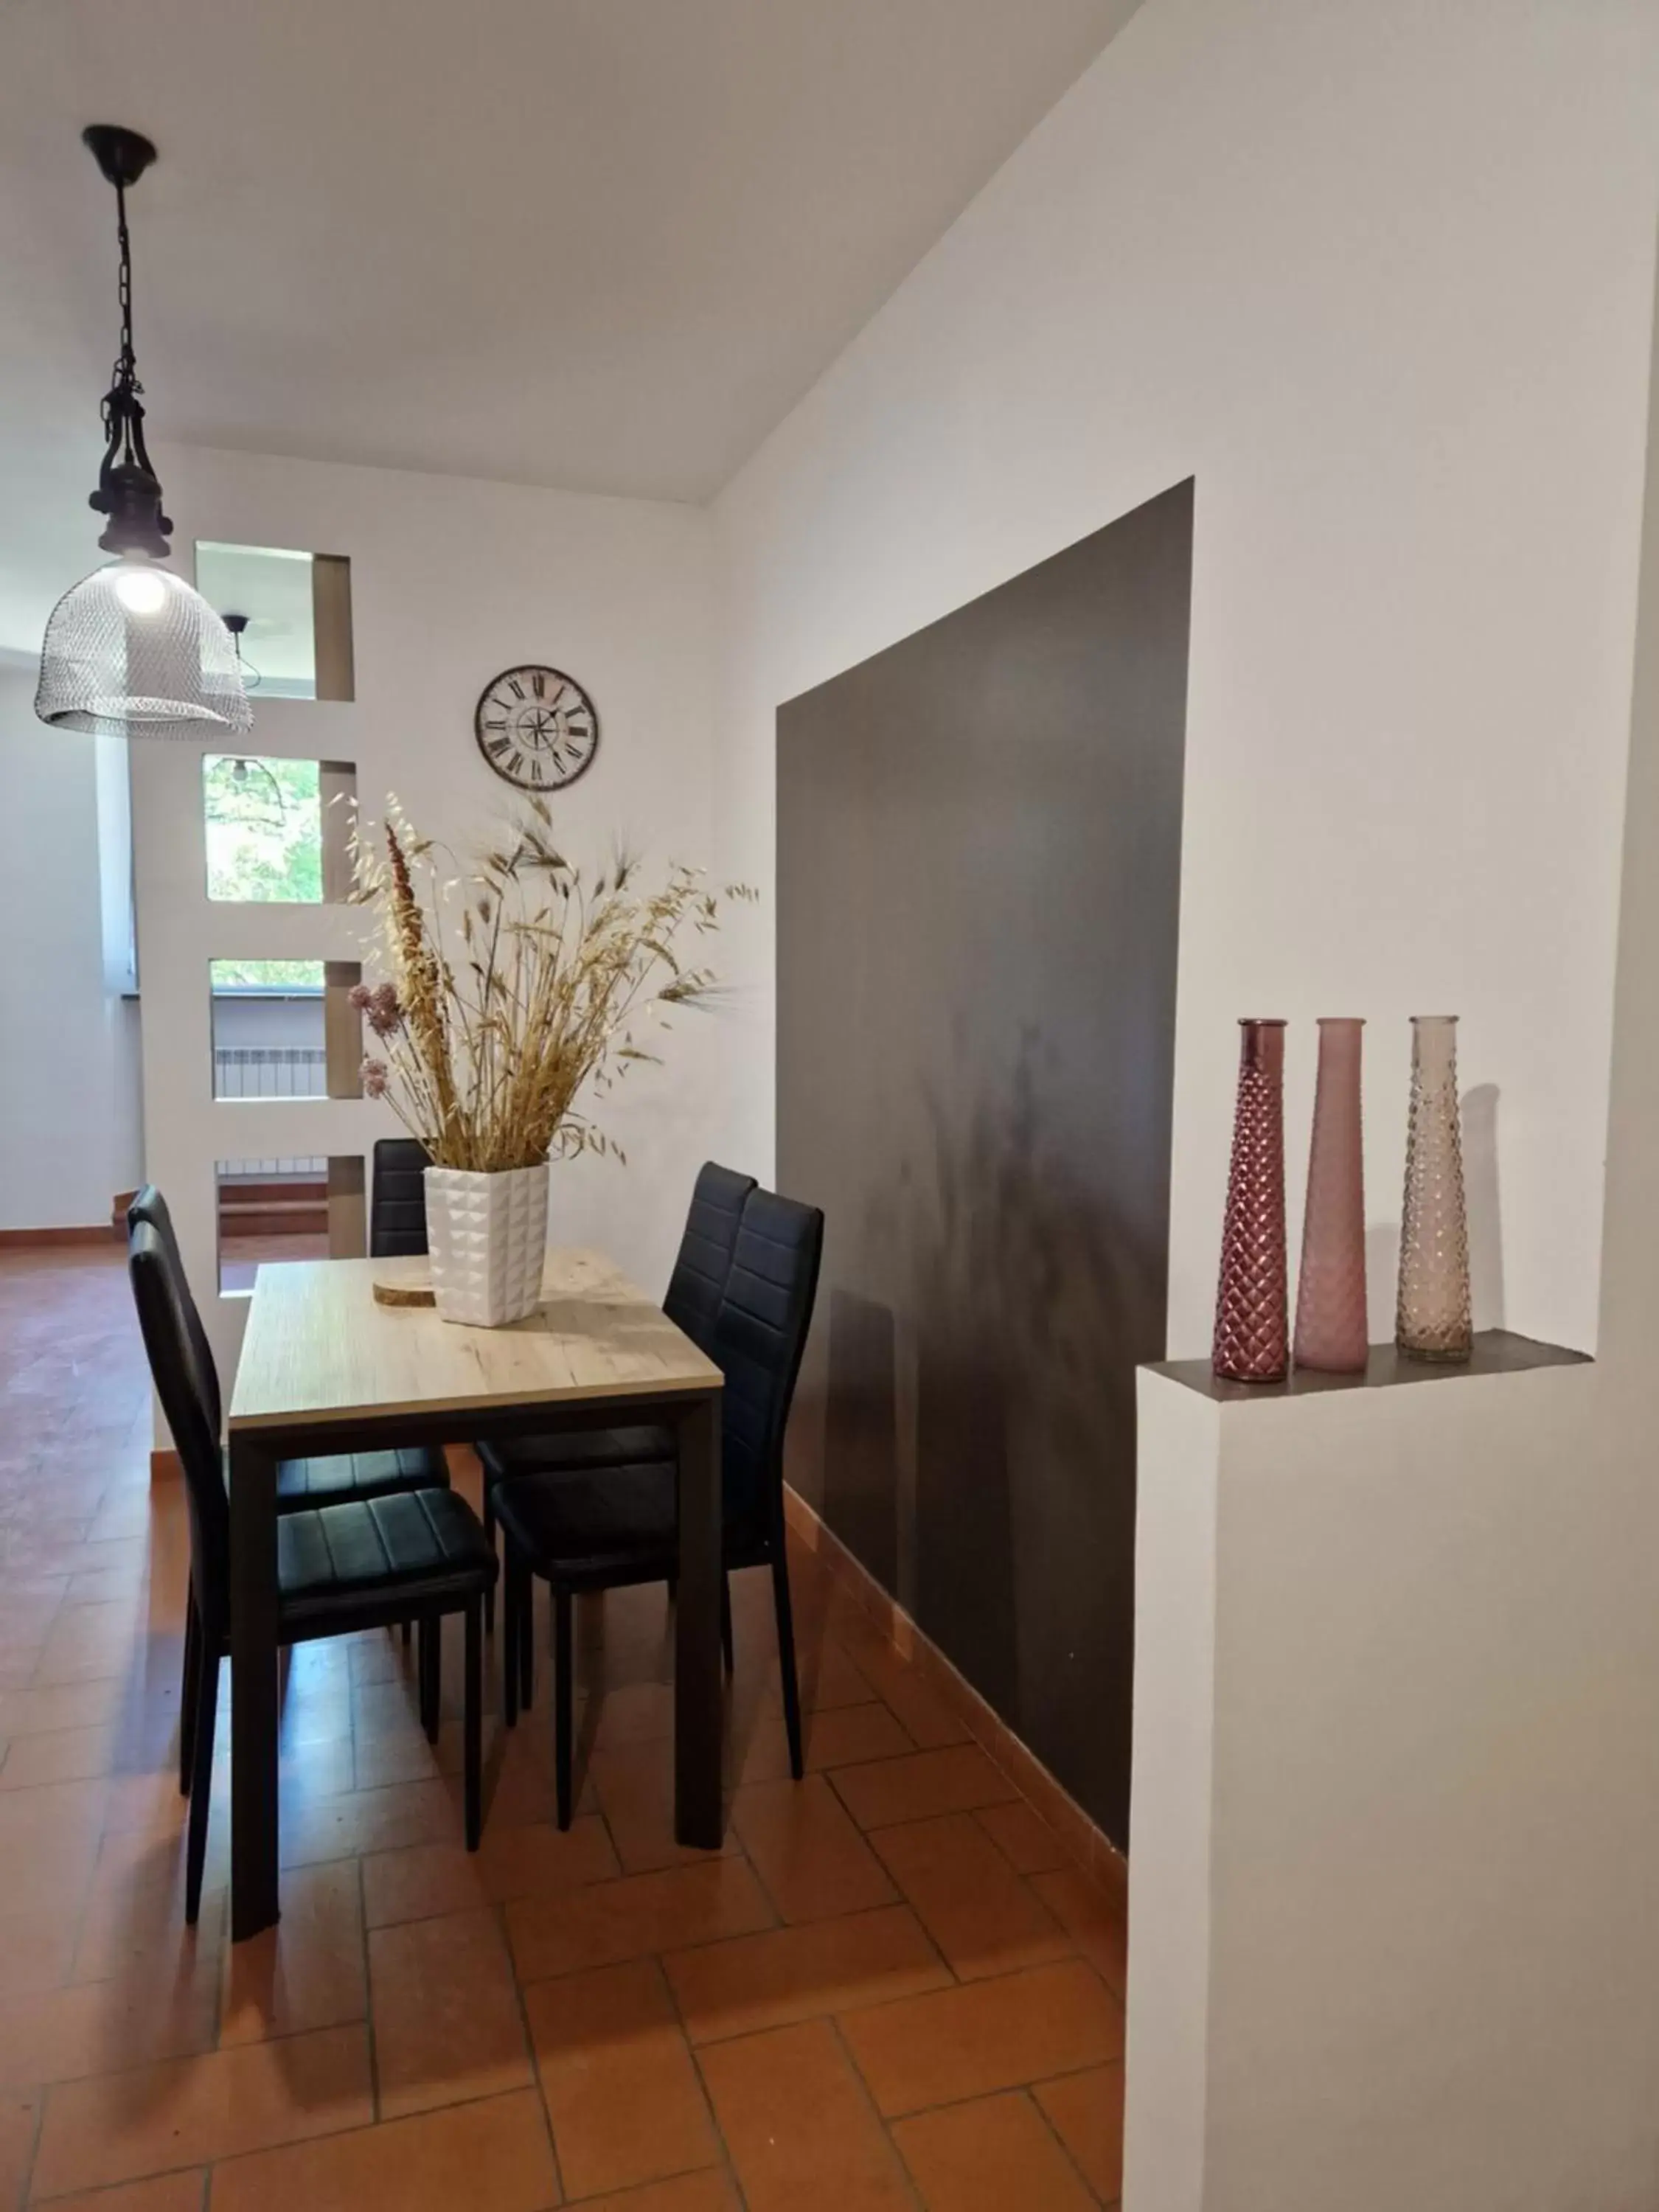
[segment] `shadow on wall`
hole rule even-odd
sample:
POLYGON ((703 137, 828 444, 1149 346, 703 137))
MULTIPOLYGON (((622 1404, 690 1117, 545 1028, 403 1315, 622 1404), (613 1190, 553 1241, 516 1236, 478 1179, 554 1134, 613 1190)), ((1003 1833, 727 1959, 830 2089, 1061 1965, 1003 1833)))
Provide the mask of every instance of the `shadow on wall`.
POLYGON ((1164 1352, 1193 486, 1184 483, 778 709, 777 1172, 781 1188, 823 1205, 827 1218, 820 1318, 807 1357, 790 1467, 831 1527, 1103 1828, 1126 1834, 1132 1653, 1135 1364, 1164 1352))
MULTIPOLYGON (((1042 1115, 1044 1048, 1035 1027, 1026 1028, 1004 1085, 969 1106, 920 1091, 920 1123, 892 1148, 892 1185, 870 1205, 859 1245, 884 1277, 885 1298, 836 1287, 829 1305, 823 1496, 826 1516, 1048 1765, 1127 1772, 1132 1601, 1134 1359, 1161 1356, 1162 1343, 1137 1341, 1162 1283, 1161 1255, 1137 1248, 1135 1228, 1114 1218, 1103 1188, 1078 1175, 1042 1115)), ((964 1082, 985 1083, 982 1052, 961 1036, 957 1055, 964 1082)))
POLYGON ((1468 1231, 1474 1326, 1478 1329, 1504 1328, 1506 1324, 1498 1155, 1498 1087, 1486 1083, 1469 1089, 1462 1100, 1462 1127, 1468 1231))
POLYGON ((826 1519, 888 1590, 900 1590, 899 1537, 902 1503, 898 1480, 899 1431, 896 1316, 890 1305, 837 1285, 830 1291, 828 1316, 830 1390, 825 1408, 822 1501, 826 1519))
POLYGON ((1373 1223, 1366 1228, 1365 1243, 1369 1336, 1372 1344, 1391 1341, 1395 1334, 1401 1226, 1396 1220, 1373 1223))

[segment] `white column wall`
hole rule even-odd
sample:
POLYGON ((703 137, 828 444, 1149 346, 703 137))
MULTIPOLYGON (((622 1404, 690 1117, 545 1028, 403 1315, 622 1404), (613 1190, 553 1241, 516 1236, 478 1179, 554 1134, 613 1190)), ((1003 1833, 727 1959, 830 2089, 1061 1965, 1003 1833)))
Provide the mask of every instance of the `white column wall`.
POLYGON ((1161 1376, 1144 1376, 1125 2212, 1646 2212, 1659 2194, 1659 1620, 1650 1564, 1659 1553, 1659 1494, 1618 1377, 1591 1365, 1204 1409, 1208 1441, 1194 1440, 1192 1392, 1161 1376), (1214 1586, 1212 1634, 1188 1593, 1214 1586), (1178 1735, 1167 1718, 1184 1697, 1191 1710, 1178 1735))
POLYGON ((1165 1376, 1142 1375, 1125 2212, 1650 2212, 1659 2194, 1659 1624, 1653 1351, 1659 1328, 1659 374, 1652 382, 1615 1005, 1601 1353, 1593 1365, 1216 1407, 1165 1376))
MULTIPOLYGON (((599 707, 603 736, 596 764, 554 805, 556 830, 581 862, 602 866, 619 836, 659 864, 673 856, 702 866, 712 860, 710 526, 699 510, 417 475, 173 447, 158 455, 184 566, 197 538, 343 554, 351 558, 356 696, 351 704, 257 698, 250 752, 354 761, 363 814, 376 818, 393 792, 419 827, 461 848, 493 836, 516 801, 476 750, 471 720, 478 692, 504 666, 536 660, 563 667, 587 685, 599 707)), ((217 957, 359 958, 367 918, 352 906, 230 906, 205 897, 199 763, 207 746, 145 744, 133 747, 135 837, 143 1007, 147 1170, 167 1192, 222 1364, 233 1370, 246 1300, 216 1297, 212 1170, 216 1158, 361 1153, 398 1127, 388 1108, 363 1101, 213 1101, 207 963, 217 957)), ((635 1067, 603 1111, 629 1162, 586 1160, 554 1169, 550 1234, 556 1242, 602 1245, 647 1287, 665 1279, 696 1168, 717 1144, 722 1017, 679 1016, 665 1040, 665 1066, 635 1067)))

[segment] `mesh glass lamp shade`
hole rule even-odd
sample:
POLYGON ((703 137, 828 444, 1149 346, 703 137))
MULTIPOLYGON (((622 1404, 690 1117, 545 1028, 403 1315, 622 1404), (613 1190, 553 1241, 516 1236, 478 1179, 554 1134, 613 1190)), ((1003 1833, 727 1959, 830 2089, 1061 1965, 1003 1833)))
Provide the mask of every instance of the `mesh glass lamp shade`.
POLYGON ((50 617, 44 643, 35 712, 52 726, 123 737, 150 736, 198 739, 250 730, 253 723, 232 636, 206 600, 171 571, 143 563, 119 561, 96 571, 65 594, 50 617))

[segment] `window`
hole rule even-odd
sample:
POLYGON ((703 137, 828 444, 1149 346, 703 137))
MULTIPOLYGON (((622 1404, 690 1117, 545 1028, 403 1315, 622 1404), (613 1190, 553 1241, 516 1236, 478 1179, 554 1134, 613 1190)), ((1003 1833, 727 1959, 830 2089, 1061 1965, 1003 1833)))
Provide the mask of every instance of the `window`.
POLYGON ((219 1289, 223 1296, 250 1294, 261 1264, 365 1255, 368 1248, 363 1158, 350 1156, 220 1160, 216 1166, 219 1289))
POLYGON ((328 1095, 322 961, 216 960, 210 963, 214 1097, 223 1098, 320 1097, 328 1095))
POLYGON ((349 763, 209 753, 203 763, 203 799, 208 895, 213 900, 244 902, 317 902, 344 900, 350 890, 349 836, 355 805, 356 769, 349 763))
POLYGON ((343 557, 285 549, 260 548, 199 540, 196 547, 196 586, 214 608, 236 628, 250 697, 350 702, 355 694, 349 561, 343 557))
POLYGON ((222 1099, 356 1097, 361 1095, 362 1022, 349 997, 362 975, 359 963, 324 961, 223 959, 210 963, 214 1097, 222 1099))

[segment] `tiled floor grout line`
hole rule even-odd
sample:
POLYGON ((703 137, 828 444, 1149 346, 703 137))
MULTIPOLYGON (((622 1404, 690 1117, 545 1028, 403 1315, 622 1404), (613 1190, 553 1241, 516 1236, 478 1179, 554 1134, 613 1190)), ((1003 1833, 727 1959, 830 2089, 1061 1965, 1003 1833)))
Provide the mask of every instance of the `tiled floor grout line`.
MULTIPOLYGON (((371 2109, 374 2123, 379 2124, 381 2117, 381 2094, 379 2057, 374 2024, 374 1987, 367 1896, 363 1869, 363 1854, 356 1854, 356 1875, 363 1980, 364 2021, 368 2050, 371 2109)), ((353 1726, 354 1775, 356 1750, 354 1717, 353 1726)))
MULTIPOLYGON (((1065 2165, 1076 2176, 1087 2198, 1097 2205, 1103 2203, 1098 2192, 1093 2189, 1055 2127, 1041 2100, 1036 2094, 1036 2087, 1047 2084, 1024 2084, 1019 2093, 1024 2095, 1065 2165)), ((1067 2077, 1050 2076, 1049 2081, 1067 2077)))
MULTIPOLYGON (((112 2196, 116 2192, 176 2175, 193 2173, 204 2161, 191 2160, 173 2166, 161 2168, 139 2177, 94 2184, 48 2198, 36 2199, 28 2195, 27 2188, 21 2202, 26 2212, 52 2212, 67 2197, 77 2201, 82 2197, 92 2198, 112 2196)), ((212 2172, 212 2161, 204 2164, 204 2184, 212 2172)))
POLYGON ((15 2203, 26 2212, 30 2201, 35 2165, 38 2159, 41 2136, 44 2128, 48 2092, 44 2087, 32 2093, 36 2100, 33 2117, 32 2138, 27 2158, 24 2160, 20 2188, 15 2203))
MULTIPOLYGON (((770 1929, 753 1931, 757 1934, 775 1932, 791 1925, 769 1887, 760 1869, 738 1835, 736 1858, 747 1867, 750 1876, 772 1916, 772 1926, 770 1929)), ((717 1942, 731 1939, 714 1938, 717 1942)))
MULTIPOLYGON (((769 2026, 745 2028, 732 2035, 709 2037, 691 2047, 700 2063, 702 2051, 760 2039, 787 2027, 824 2020, 835 2027, 838 2042, 846 2043, 840 2031, 846 2018, 876 2014, 896 2006, 918 2002, 918 1996, 945 1995, 945 1990, 910 1993, 803 2015, 769 2026)), ((1079 2064, 1006 2084, 995 2091, 975 2090, 963 2096, 946 2098, 915 2106, 894 2116, 895 2120, 908 2120, 926 2114, 974 2106, 988 2095, 1022 2094, 1033 2095, 1036 2088, 1123 2063, 1121 2054, 1109 2059, 1091 2058, 1079 2064)), ((978 1990, 1014 1981, 1039 1969, 1023 1965, 1002 1973, 963 1980, 934 1945, 935 1954, 951 1979, 947 1990, 978 1990)), ((1109 1986, 1080 1953, 1073 1951, 1067 1960, 1047 1963, 1082 1965, 1112 1995, 1109 1986)), ((785 1927, 818 1926, 855 1915, 832 1915, 817 1921, 784 1923, 785 1927)), ((732 1939, 715 1939, 707 1945, 678 1947, 683 1951, 713 1949, 732 1939)), ((848 2046, 847 2053, 862 2087, 872 2097, 854 2056, 848 2046)), ((891 2127, 877 2110, 884 2132, 891 2127)), ((931 1945, 933 1941, 924 1926, 922 1931, 931 1945)), ((567 1976, 544 1978, 548 1980, 567 1979, 567 1976)))
MULTIPOLYGON (((720 2148, 722 2163, 728 2172, 735 2172, 736 2162, 720 2121, 683 2014, 671 1978, 666 1974, 664 1954, 652 1954, 651 1961, 668 2003, 669 2008, 691 2063, 691 2069, 703 2109, 708 2119, 714 2141, 720 2148)), ((665 2180, 676 2177, 664 2176, 665 2180)))
POLYGON ((504 1900, 495 1907, 501 1940, 506 1949, 514 1996, 555 2179, 556 2204, 568 2202, 544 2082, 528 2014, 526 1984, 520 1980, 507 1923, 507 1905, 504 1900))
MULTIPOLYGON (((1012 2081, 994 2090, 976 2089, 963 2096, 950 2097, 911 2107, 884 2122, 884 2126, 942 2112, 970 2107, 992 2096, 1019 2094, 1034 2094, 1036 2089, 1121 2064, 1121 2058, 1095 2059, 1026 2080, 1012 2081)), ((884 2008, 881 2006, 850 2008, 847 2014, 831 2015, 839 2028, 842 2021, 854 2014, 884 2008)))
POLYGON ((880 2109, 872 2089, 842 2029, 839 2017, 831 2014, 828 2021, 832 2039, 840 2051, 863 2100, 888 2146, 904 2183, 920 2212, 927 2212, 922 2194, 888 2120, 880 2109))

